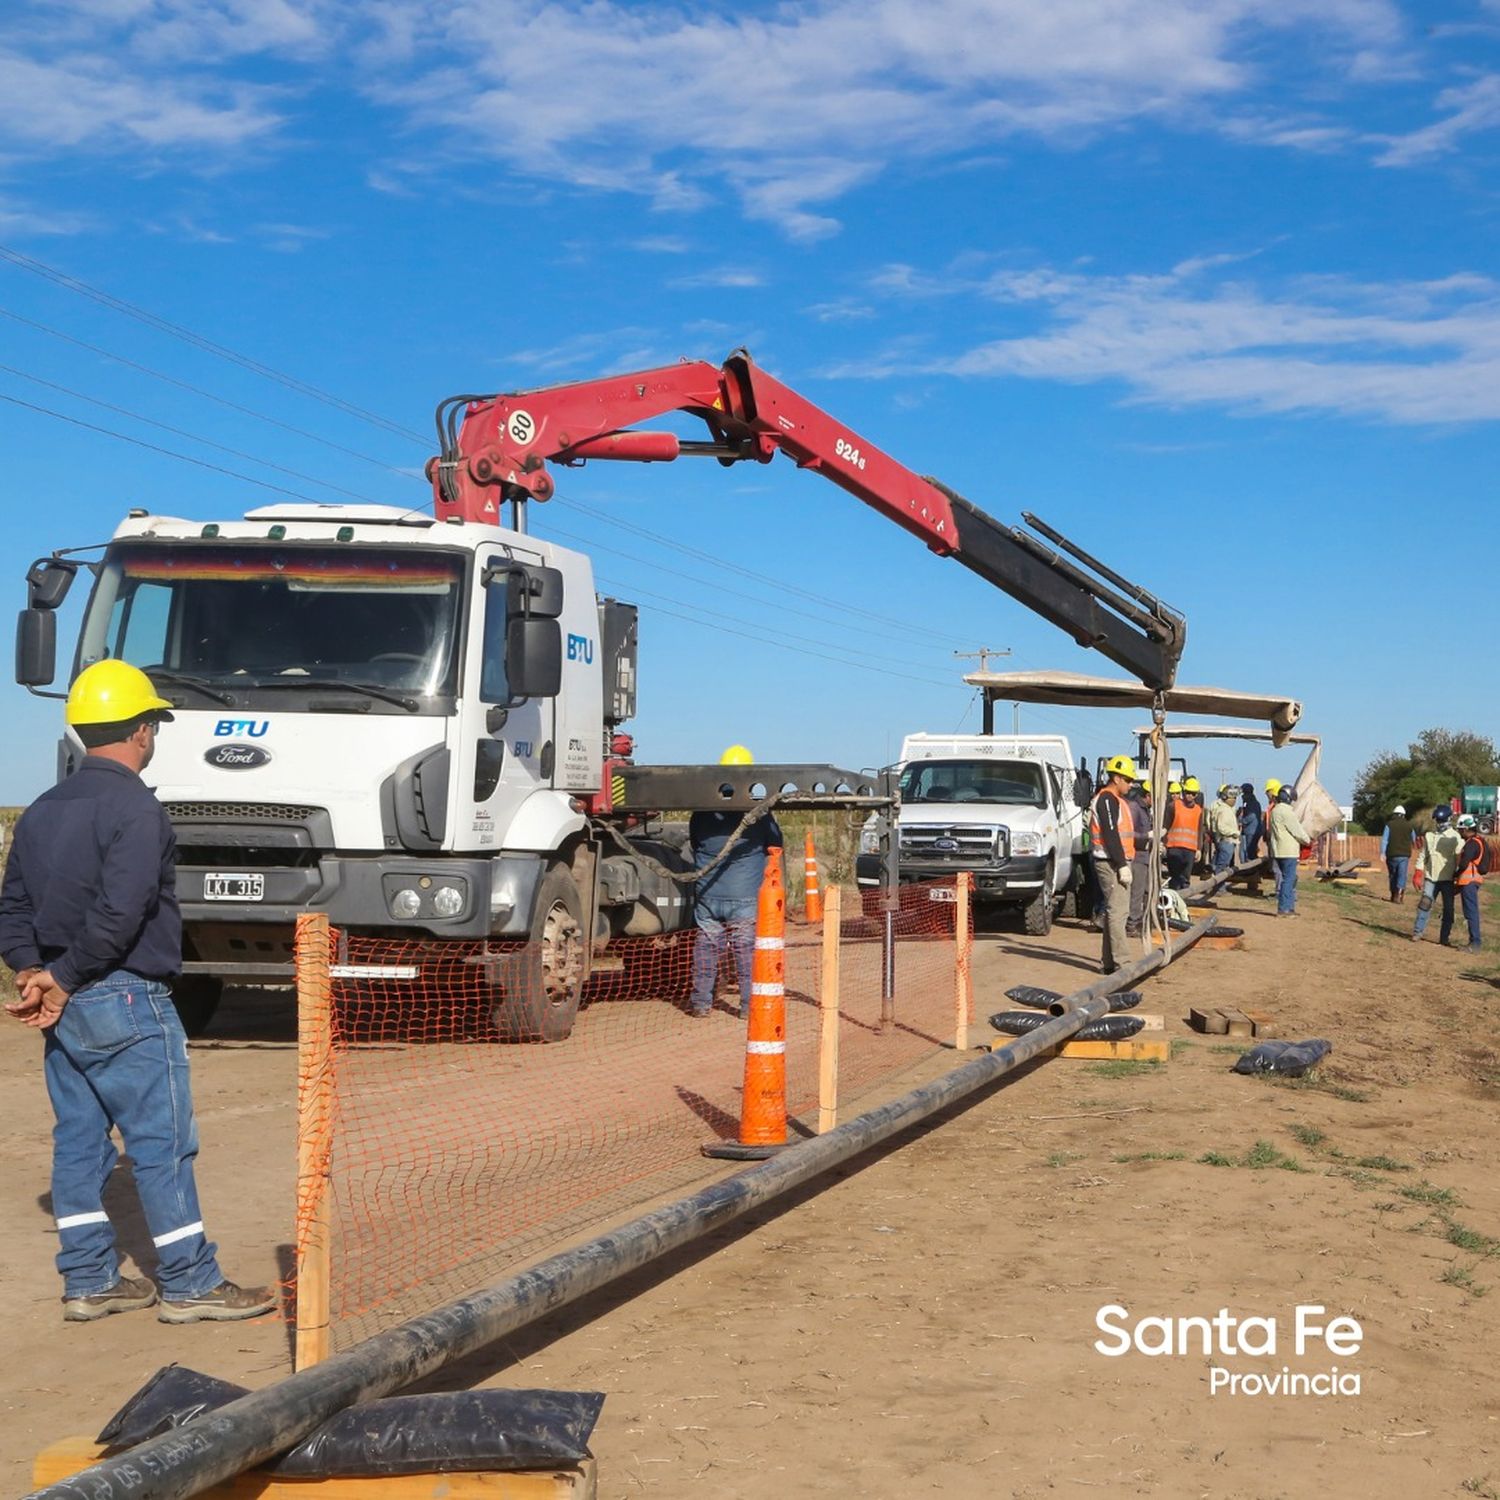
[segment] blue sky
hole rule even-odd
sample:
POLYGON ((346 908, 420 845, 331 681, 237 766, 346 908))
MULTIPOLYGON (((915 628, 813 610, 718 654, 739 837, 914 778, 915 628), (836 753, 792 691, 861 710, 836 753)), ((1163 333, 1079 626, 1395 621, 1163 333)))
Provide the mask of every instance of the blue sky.
MULTIPOLYGON (((1496 420, 1500 415, 1500 185, 1500 2, 1401 6, 1377 0, 817 0, 767 7, 462 0, 15 0, 0 15, 0 242, 25 258, 0 260, 0 434, 10 600, 34 555, 104 538, 130 505, 210 520, 296 494, 419 503, 436 400, 751 349, 759 362, 894 455, 1008 521, 1032 509, 1187 612, 1191 631, 1181 679, 1297 695, 1325 745, 1325 781, 1342 801, 1361 762, 1434 723, 1497 733, 1487 650, 1496 637, 1496 420), (135 446, 74 424, 88 422, 261 483, 135 446)), ((779 460, 769 467, 595 465, 561 473, 560 501, 533 511, 533 528, 592 550, 603 588, 642 603, 641 758, 691 761, 743 740, 762 758, 880 763, 909 731, 978 727, 953 651, 1011 647, 1013 666, 1100 670, 1108 665, 827 485, 779 460)), ((8 686, 0 802, 25 801, 51 779, 57 709, 8 686)), ((1022 709, 1023 725, 1067 730, 1090 757, 1125 740, 1137 714, 1022 709)), ((1260 777, 1291 759, 1212 748, 1202 763, 1260 777)))

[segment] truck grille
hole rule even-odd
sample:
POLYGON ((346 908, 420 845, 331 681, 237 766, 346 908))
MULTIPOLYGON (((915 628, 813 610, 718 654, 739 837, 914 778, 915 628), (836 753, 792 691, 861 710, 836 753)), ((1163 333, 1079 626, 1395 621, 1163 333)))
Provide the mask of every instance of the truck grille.
POLYGON ((305 823, 315 814, 323 810, 309 805, 190 802, 168 802, 163 805, 170 818, 177 820, 208 821, 232 823, 305 823))
POLYGON ((1002 859, 1007 856, 1006 830, 1000 827, 980 825, 904 824, 900 828, 900 853, 903 858, 958 865, 1002 859))

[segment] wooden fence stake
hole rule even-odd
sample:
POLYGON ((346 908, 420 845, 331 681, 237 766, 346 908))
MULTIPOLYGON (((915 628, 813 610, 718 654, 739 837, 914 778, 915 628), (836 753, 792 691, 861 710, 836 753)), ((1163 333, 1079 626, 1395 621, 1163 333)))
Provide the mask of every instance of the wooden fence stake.
POLYGON ((329 1350, 331 1204, 329 1190, 333 1095, 331 982, 329 973, 330 933, 326 913, 304 913, 297 917, 295 944, 298 1005, 298 1158, 295 1303, 296 1311, 295 1369, 300 1371, 327 1358, 329 1350))
POLYGON ((842 889, 835 883, 824 896, 821 982, 819 995, 821 1024, 819 1066, 819 1133, 827 1133, 836 1127, 838 1099, 841 917, 842 889))
POLYGON ((966 871, 958 874, 956 885, 955 916, 955 1049, 961 1052, 969 1049, 969 1027, 972 1015, 972 947, 971 898, 973 873, 966 871))

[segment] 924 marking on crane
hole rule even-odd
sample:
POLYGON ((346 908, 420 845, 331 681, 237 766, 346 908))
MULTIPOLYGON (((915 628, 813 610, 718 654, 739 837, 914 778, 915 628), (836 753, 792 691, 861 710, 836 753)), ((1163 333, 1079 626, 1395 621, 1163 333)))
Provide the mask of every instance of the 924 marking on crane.
POLYGON ((835 454, 862 472, 867 466, 866 457, 860 453, 858 447, 840 438, 835 441, 835 454))

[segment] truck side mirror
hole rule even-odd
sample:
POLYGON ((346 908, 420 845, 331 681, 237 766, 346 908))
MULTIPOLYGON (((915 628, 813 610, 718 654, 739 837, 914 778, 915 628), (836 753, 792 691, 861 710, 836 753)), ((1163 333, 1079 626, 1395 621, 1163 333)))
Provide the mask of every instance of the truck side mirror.
POLYGON ((1091 804, 1093 793, 1093 780, 1085 770, 1080 769, 1074 776, 1073 798, 1076 805, 1081 808, 1086 808, 1091 804))
POLYGON ((562 680, 562 645, 560 625, 556 619, 532 618, 516 616, 508 620, 506 643, 506 675, 512 703, 527 698, 544 698, 556 696, 560 692, 562 680))
POLYGON ((56 615, 52 608, 30 607, 21 611, 18 618, 16 640, 15 677, 18 684, 28 687, 40 687, 53 683, 56 670, 56 615))
POLYGON ((540 565, 516 565, 507 572, 507 613, 512 616, 526 616, 532 618, 556 619, 562 612, 564 598, 563 575, 560 570, 540 565))
MULTIPOLYGON (((28 604, 33 609, 54 610, 61 606, 71 586, 78 569, 77 562, 54 558, 42 558, 33 563, 27 574, 28 604)), ((50 675, 45 681, 51 681, 50 675)))

